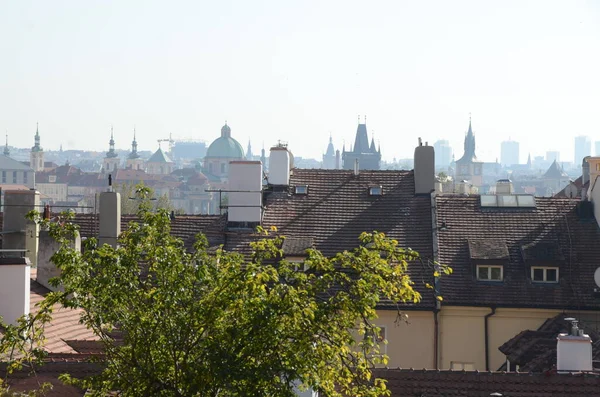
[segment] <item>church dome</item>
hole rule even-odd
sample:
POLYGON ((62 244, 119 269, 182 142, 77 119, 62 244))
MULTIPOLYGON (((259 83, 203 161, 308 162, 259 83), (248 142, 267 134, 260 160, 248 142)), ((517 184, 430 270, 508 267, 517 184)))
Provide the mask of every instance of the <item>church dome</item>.
POLYGON ((244 159, 244 151, 241 145, 238 141, 231 137, 231 129, 226 123, 221 130, 221 136, 211 143, 207 150, 205 158, 221 158, 244 159))

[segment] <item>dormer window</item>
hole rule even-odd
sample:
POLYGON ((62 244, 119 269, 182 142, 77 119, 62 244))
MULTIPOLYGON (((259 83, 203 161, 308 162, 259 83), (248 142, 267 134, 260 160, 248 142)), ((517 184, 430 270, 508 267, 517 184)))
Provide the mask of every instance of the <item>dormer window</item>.
POLYGON ((371 186, 369 189, 369 195, 372 196, 380 196, 384 193, 383 192, 382 186, 371 186))
POLYGON ((559 279, 559 271, 558 267, 553 267, 535 266, 531 268, 531 278, 533 282, 540 283, 558 283, 559 279))
POLYGON ((482 281, 493 281, 498 282, 503 281, 503 266, 499 265, 477 265, 477 280, 482 281))
POLYGON ((308 193, 308 185, 299 185, 295 186, 295 191, 294 191, 296 195, 307 195, 308 193))

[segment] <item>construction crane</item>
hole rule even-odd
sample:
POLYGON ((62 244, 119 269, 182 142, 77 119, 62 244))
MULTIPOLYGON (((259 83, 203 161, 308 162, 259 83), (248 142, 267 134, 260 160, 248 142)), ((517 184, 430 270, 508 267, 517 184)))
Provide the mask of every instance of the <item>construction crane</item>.
POLYGON ((159 149, 161 146, 161 142, 168 142, 169 147, 168 152, 171 153, 173 148, 174 142, 174 141, 172 138, 172 134, 169 134, 169 138, 167 139, 158 139, 159 149))

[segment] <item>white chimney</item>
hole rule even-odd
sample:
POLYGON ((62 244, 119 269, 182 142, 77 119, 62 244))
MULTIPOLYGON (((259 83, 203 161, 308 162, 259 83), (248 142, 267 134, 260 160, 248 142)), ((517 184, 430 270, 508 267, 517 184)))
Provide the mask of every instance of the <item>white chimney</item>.
POLYGON ((99 236, 98 241, 99 245, 108 244, 116 248, 117 244, 117 239, 121 231, 121 198, 119 192, 108 191, 106 192, 101 192, 99 199, 99 236))
POLYGON ((356 177, 357 175, 358 177, 360 168, 359 165, 359 160, 357 157, 354 162, 354 168, 353 172, 356 177))
POLYGON ((6 190, 4 196, 4 205, 3 236, 2 249, 22 250, 22 252, 5 252, 5 256, 19 257, 24 255, 28 257, 32 265, 35 265, 37 261, 37 250, 39 226, 34 222, 30 221, 25 218, 26 214, 32 210, 40 210, 40 193, 34 190, 6 190))
POLYGON ((291 155, 287 148, 287 146, 283 144, 279 144, 270 149, 268 183, 272 185, 289 186, 291 166, 291 155))
POLYGON ((513 185, 511 180, 509 179, 501 179, 496 182, 496 194, 499 195, 510 195, 514 193, 513 185))
POLYGON ((462 181, 457 181, 455 185, 455 193, 467 195, 470 194, 470 184, 469 182, 465 180, 460 180, 462 181))
POLYGON ((19 258, 0 258, 0 315, 5 323, 15 325, 17 319, 24 315, 28 315, 30 308, 30 278, 31 264, 28 258, 23 257, 19 258))
POLYGON ((564 319, 573 323, 570 334, 562 333, 557 338, 557 371, 593 371, 592 360, 592 341, 588 334, 584 334, 583 330, 578 328, 576 319, 571 318, 564 319))
MULTIPOLYGON (((262 219, 262 163, 259 161, 231 161, 229 164, 228 209, 228 222, 245 223, 260 223, 262 219)), ((271 161, 273 161, 273 151, 271 151, 271 161)), ((271 162, 271 166, 275 163, 271 162)))

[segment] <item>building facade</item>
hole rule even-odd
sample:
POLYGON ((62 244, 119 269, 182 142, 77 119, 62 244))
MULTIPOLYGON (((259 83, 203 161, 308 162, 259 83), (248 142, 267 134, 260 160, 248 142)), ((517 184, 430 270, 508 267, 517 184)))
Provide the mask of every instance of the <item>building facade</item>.
POLYGON ((436 168, 445 168, 449 167, 452 161, 453 153, 452 149, 448 140, 439 140, 434 143, 435 157, 435 162, 436 168))
POLYGON ((519 151, 519 142, 511 140, 501 142, 501 162, 502 166, 510 166, 520 164, 519 151))
POLYGON ((592 155, 592 146, 590 138, 586 136, 578 136, 574 138, 574 163, 579 166, 584 157, 592 155))

